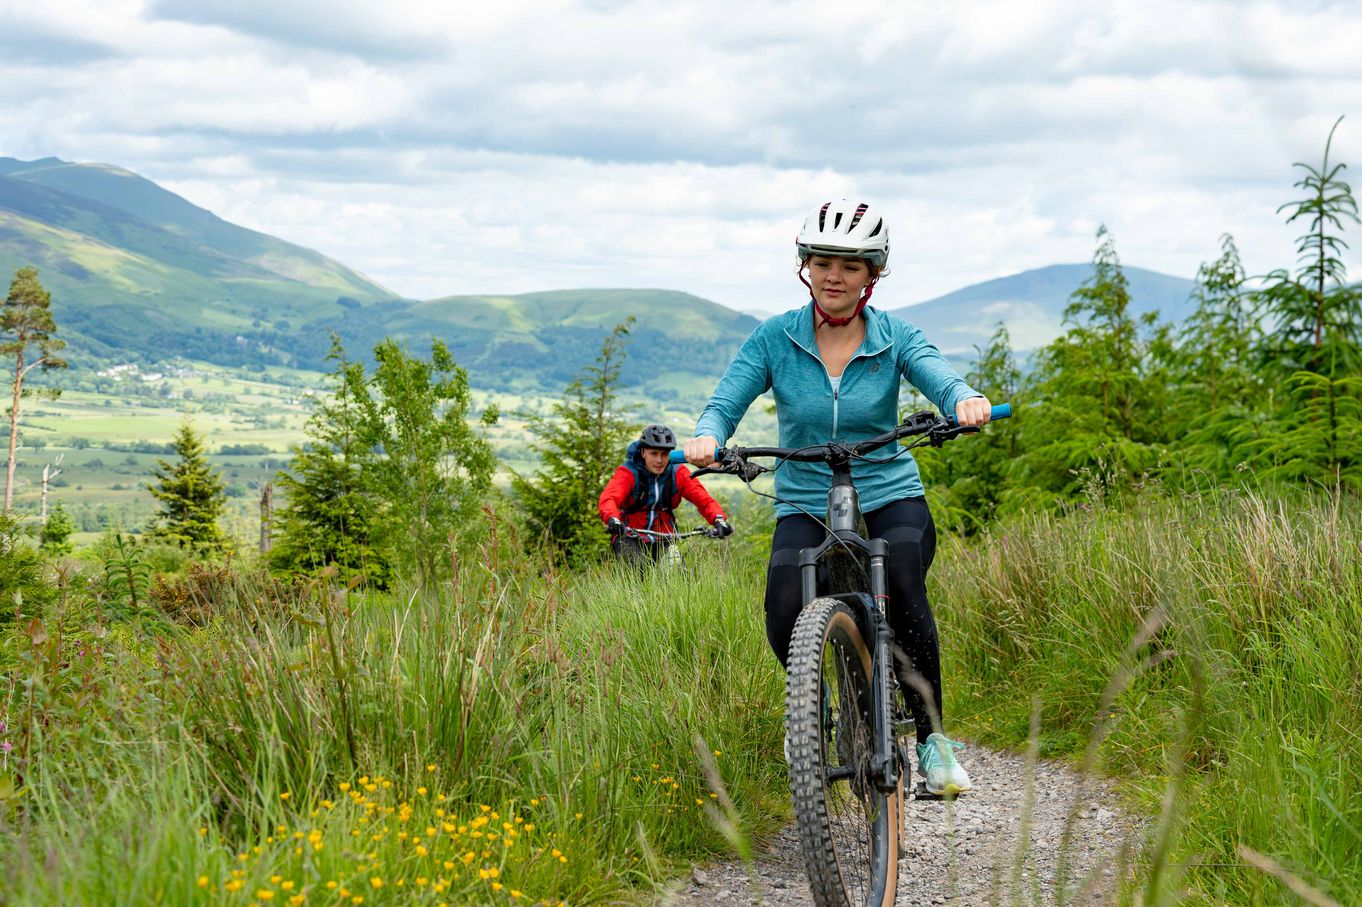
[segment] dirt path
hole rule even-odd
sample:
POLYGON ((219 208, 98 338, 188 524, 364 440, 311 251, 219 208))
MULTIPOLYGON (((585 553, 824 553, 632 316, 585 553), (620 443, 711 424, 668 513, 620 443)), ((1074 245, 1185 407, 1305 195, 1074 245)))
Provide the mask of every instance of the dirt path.
MULTIPOLYGON (((995 905, 1052 903, 1063 852, 1070 904, 1075 890, 1088 883, 1088 891, 1076 904, 1110 904, 1114 879, 1124 861, 1123 845, 1137 846, 1142 823, 1118 810, 1107 784, 1054 764, 1041 763, 1026 846, 1018 859, 1027 791, 1027 768, 1021 757, 970 746, 960 757, 975 783, 975 790, 952 804, 934 801, 909 801, 908 814, 910 825, 908 850, 900 855, 897 905, 995 905), (1078 804, 1067 848, 1061 848, 1067 818, 1078 804)), ((698 867, 689 878, 680 880, 656 902, 665 907, 760 904, 770 907, 809 907, 812 903, 793 826, 785 828, 750 867, 740 862, 698 867)))

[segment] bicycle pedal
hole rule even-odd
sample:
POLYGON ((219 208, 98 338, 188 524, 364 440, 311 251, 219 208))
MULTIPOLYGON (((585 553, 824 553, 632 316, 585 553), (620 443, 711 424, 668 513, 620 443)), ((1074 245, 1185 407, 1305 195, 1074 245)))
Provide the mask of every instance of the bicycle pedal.
POLYGON ((961 794, 935 794, 928 791, 924 782, 918 781, 913 790, 913 799, 920 801, 955 801, 961 794))

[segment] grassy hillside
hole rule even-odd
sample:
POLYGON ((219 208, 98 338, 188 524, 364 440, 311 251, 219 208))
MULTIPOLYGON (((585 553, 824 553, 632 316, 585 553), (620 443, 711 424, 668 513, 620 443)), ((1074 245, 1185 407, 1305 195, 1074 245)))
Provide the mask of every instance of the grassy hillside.
POLYGON ((49 158, 26 163, 5 158, 9 165, 0 169, 8 178, 59 191, 66 196, 74 196, 180 237, 186 245, 255 267, 264 275, 280 278, 365 299, 391 297, 390 291, 319 253, 227 222, 132 172, 105 164, 77 164, 49 158))
MULTIPOLYGON (((178 623, 150 615, 91 630, 99 605, 71 598, 41 615, 65 666, 39 658, 43 696, 0 702, 14 753, 0 764, 0 901, 7 905, 315 903, 592 905, 623 902, 693 861, 727 849, 711 815, 725 815, 746 833, 769 834, 787 811, 779 752, 781 679, 752 611, 758 573, 733 578, 727 545, 704 548, 689 568, 645 578, 610 569, 581 574, 546 573, 501 521, 497 536, 472 529, 459 574, 436 594, 361 595, 314 585, 287 586, 244 571, 199 580, 205 607, 180 610, 178 623)), ((0 626, 0 668, 27 673, 24 660, 49 643, 0 626)))
POLYGON ((757 320, 688 294, 659 290, 570 290, 510 297, 464 296, 418 302, 392 299, 389 292, 319 254, 227 223, 133 173, 104 165, 76 165, 52 159, 27 163, 5 158, 0 167, 0 275, 32 264, 52 294, 60 333, 70 344, 70 359, 79 366, 128 360, 154 365, 176 356, 219 364, 324 368, 330 333, 338 332, 355 355, 362 356, 389 335, 423 348, 432 336, 444 339, 480 388, 556 392, 594 358, 603 335, 628 316, 637 318, 627 379, 670 401, 700 395, 676 380, 676 372, 712 383, 757 320))
MULTIPOLYGON (((0 759, 0 902, 17 905, 63 903, 241 903, 363 896, 365 903, 620 904, 701 859, 771 833, 789 813, 780 749, 782 684, 758 615, 764 555, 749 537, 692 548, 683 567, 646 571, 545 569, 502 513, 494 526, 468 526, 451 579, 437 591, 381 595, 273 581, 241 564, 170 578, 140 614, 84 591, 100 565, 67 565, 62 596, 24 599, 19 622, 0 614, 0 667, 42 692, 3 699, 7 752, 0 759)), ((1362 526, 1344 502, 1270 497, 1169 498, 1153 493, 1134 503, 1017 522, 972 542, 944 545, 931 578, 944 647, 948 726, 976 741, 1023 747, 1037 707, 1041 754, 1084 760, 1121 778, 1134 803, 1157 816, 1127 901, 1142 904, 1295 904, 1281 882, 1246 865, 1237 847, 1253 847, 1344 904, 1362 890, 1356 851, 1362 824, 1358 625, 1362 622, 1362 526)), ((1083 791, 1066 791, 1076 811, 1091 802, 1083 791)))
POLYGON ((1038 516, 998 528, 973 545, 953 544, 939 553, 934 578, 946 669, 947 711, 984 743, 1026 747, 1033 706, 1039 709, 1038 751, 1046 756, 1069 756, 1125 780, 1140 807, 1159 815, 1146 861, 1145 881, 1154 891, 1140 903, 1245 904, 1297 903, 1278 881, 1245 864, 1237 848, 1250 846, 1345 905, 1357 902, 1362 882, 1362 655, 1355 638, 1362 621, 1362 527, 1357 500, 1225 493, 1193 498, 1150 494, 1127 506, 1093 506, 1064 517, 1038 516))

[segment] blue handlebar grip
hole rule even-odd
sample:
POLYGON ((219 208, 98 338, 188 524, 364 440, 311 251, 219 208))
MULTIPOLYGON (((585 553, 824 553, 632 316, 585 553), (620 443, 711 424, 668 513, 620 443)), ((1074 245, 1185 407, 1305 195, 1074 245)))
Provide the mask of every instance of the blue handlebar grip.
MULTIPOLYGON (((669 452, 669 463, 676 464, 686 464, 687 462, 683 451, 679 449, 675 449, 669 452)), ((725 458, 725 448, 720 447, 715 450, 715 465, 721 464, 725 458)))
MULTIPOLYGON (((991 407, 990 416, 991 421, 1008 418, 1012 415, 1011 404, 999 404, 991 407)), ((946 416, 946 421, 953 426, 957 423, 954 416, 946 416)))

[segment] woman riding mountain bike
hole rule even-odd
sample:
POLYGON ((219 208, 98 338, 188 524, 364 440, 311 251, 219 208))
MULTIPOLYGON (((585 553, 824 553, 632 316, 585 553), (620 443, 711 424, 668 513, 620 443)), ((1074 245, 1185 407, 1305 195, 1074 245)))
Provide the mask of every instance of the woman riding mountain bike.
MULTIPOLYGON (((867 305, 878 281, 888 274, 889 232, 877 208, 844 200, 824 203, 806 219, 796 241, 799 276, 812 295, 808 305, 767 320, 749 336, 725 372, 683 448, 687 461, 701 468, 713 464, 716 449, 727 444, 753 400, 768 389, 774 393, 781 448, 801 448, 831 441, 854 442, 873 438, 896 427, 901 376, 964 428, 989 422, 991 403, 963 380, 916 327, 867 305)), ((970 777, 954 756, 962 746, 938 731, 943 713, 938 634, 926 592, 926 575, 935 553, 936 534, 915 460, 907 454, 890 460, 853 462, 852 471, 870 533, 888 542, 887 613, 896 644, 905 652, 912 670, 898 669, 898 679, 916 724, 918 769, 929 793, 950 795, 972 789, 970 777), (930 690, 930 703, 919 691, 930 690)), ((767 638, 782 667, 788 667, 790 640, 803 603, 799 552, 823 541, 831 470, 825 463, 787 461, 774 477, 777 521, 768 567, 765 606, 767 638)))

